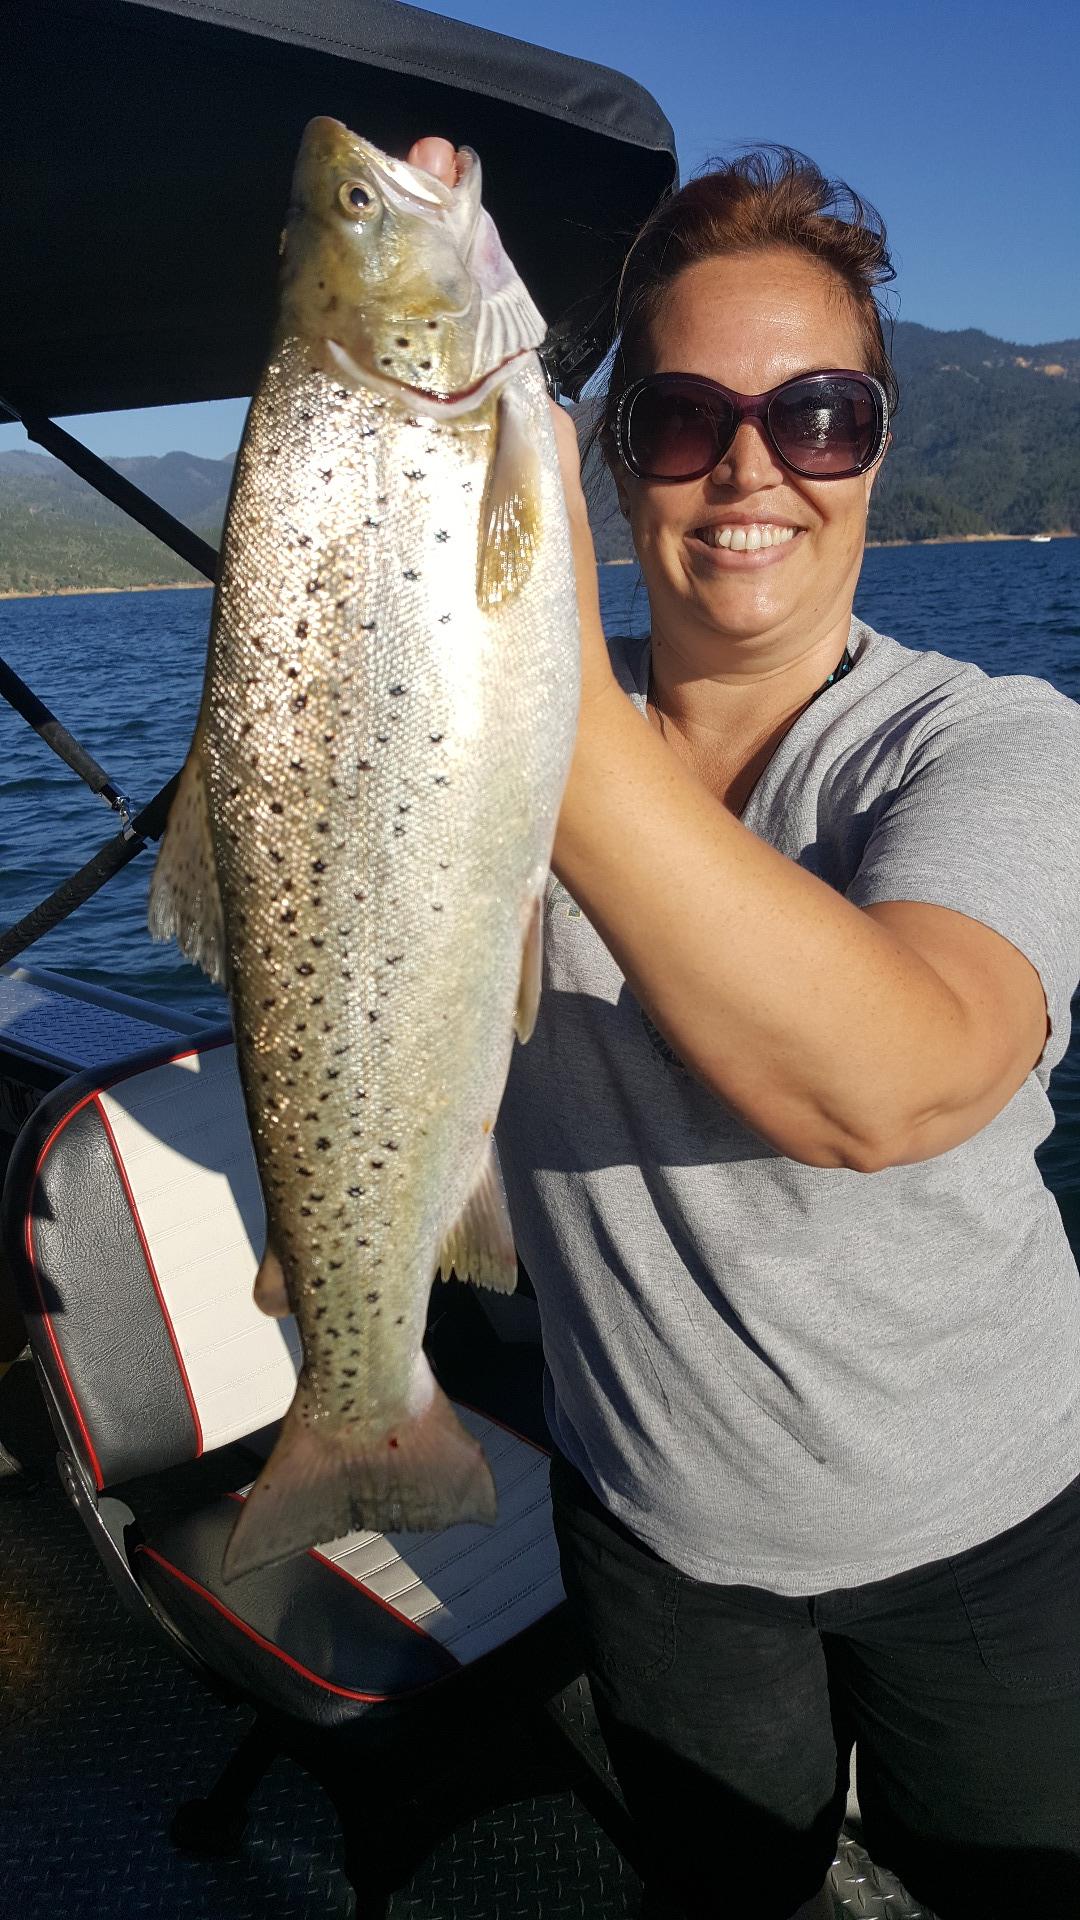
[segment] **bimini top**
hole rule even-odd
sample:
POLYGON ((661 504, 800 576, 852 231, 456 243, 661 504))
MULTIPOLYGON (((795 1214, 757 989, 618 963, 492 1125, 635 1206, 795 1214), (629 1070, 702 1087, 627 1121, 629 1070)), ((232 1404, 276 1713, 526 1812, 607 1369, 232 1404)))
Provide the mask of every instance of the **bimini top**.
POLYGON ((515 262, 555 333, 561 378, 574 391, 607 348, 619 265, 633 231, 677 177, 672 128, 649 94, 621 74, 388 0, 42 0, 7 11, 0 71, 0 122, 5 132, 0 210, 0 393, 22 411, 58 415, 249 394, 265 359, 276 280, 277 246, 300 131, 313 114, 333 115, 390 152, 404 154, 415 137, 432 132, 477 149, 484 167, 486 201, 515 262))

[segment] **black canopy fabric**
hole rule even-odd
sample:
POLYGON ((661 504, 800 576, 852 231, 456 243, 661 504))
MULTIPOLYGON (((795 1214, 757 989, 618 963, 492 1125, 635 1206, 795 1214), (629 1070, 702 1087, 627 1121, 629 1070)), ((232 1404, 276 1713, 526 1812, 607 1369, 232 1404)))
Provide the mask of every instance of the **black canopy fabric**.
POLYGON ((0 394, 21 412, 64 414, 226 397, 251 392, 265 354, 275 286, 278 238, 300 131, 313 114, 333 114, 389 151, 403 154, 418 135, 435 132, 478 149, 485 170, 485 198, 507 247, 554 331, 565 384, 574 391, 608 345, 619 266, 632 232, 677 177, 672 129, 648 92, 618 73, 385 0, 0 0, 0 394))

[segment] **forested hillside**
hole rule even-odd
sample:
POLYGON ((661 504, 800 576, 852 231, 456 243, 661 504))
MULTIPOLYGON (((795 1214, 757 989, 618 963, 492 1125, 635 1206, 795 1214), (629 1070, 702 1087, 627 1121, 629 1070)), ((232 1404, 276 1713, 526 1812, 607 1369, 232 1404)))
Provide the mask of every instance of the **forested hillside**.
MULTIPOLYGON (((977 330, 944 333, 903 321, 895 327, 894 356, 902 392, 893 441, 874 495, 869 524, 871 541, 908 541, 976 535, 1080 532, 1080 339, 1031 348, 1001 341, 977 330)), ((48 591, 58 587, 138 585, 194 579, 193 572, 51 458, 31 452, 0 454, 0 591, 48 591)), ((207 538, 217 542, 233 463, 179 453, 116 461, 117 468, 207 538)), ((606 474, 595 481, 594 522, 600 559, 629 558, 631 541, 606 474)))

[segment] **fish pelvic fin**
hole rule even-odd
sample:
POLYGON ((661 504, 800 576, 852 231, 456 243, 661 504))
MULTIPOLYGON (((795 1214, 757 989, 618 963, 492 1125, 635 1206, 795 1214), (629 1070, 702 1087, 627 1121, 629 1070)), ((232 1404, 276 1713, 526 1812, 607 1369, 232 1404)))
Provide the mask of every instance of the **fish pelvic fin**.
POLYGON ((227 984, 224 922, 214 856, 200 741, 198 730, 182 771, 151 880, 148 915, 149 930, 153 938, 162 941, 175 938, 183 954, 219 985, 227 984))
POLYGON ((457 1523, 494 1523, 498 1506, 491 1472, 479 1443, 466 1430, 420 1354, 413 1402, 421 1401, 418 1412, 403 1409, 401 1420, 379 1435, 316 1414, 302 1376, 272 1453, 244 1502, 225 1550, 222 1571, 226 1583, 356 1531, 440 1531, 457 1523))
POLYGON ((449 1278, 452 1271, 462 1280, 509 1294, 515 1290, 517 1278, 517 1259, 514 1238, 493 1139, 489 1137, 485 1144, 476 1177, 462 1213, 444 1240, 439 1263, 444 1278, 449 1278))
POLYGON ((524 404, 512 381, 500 390, 496 413, 493 449, 480 517, 476 588, 477 603, 484 610, 494 610, 521 591, 531 572, 538 545, 540 522, 540 459, 534 436, 530 435, 524 404))
POLYGON ((542 985, 543 937, 543 887, 532 899, 527 910, 518 995, 514 1023, 517 1039, 524 1044, 530 1039, 536 1024, 542 985))

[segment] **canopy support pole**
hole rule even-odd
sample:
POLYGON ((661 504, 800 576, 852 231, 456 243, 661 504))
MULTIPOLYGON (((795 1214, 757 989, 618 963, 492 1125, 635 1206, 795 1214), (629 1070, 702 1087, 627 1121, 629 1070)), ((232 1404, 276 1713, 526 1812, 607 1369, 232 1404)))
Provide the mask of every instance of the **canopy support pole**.
POLYGON ((211 582, 217 577, 218 551, 44 414, 24 413, 14 404, 0 397, 0 416, 22 424, 29 438, 49 452, 211 582))

